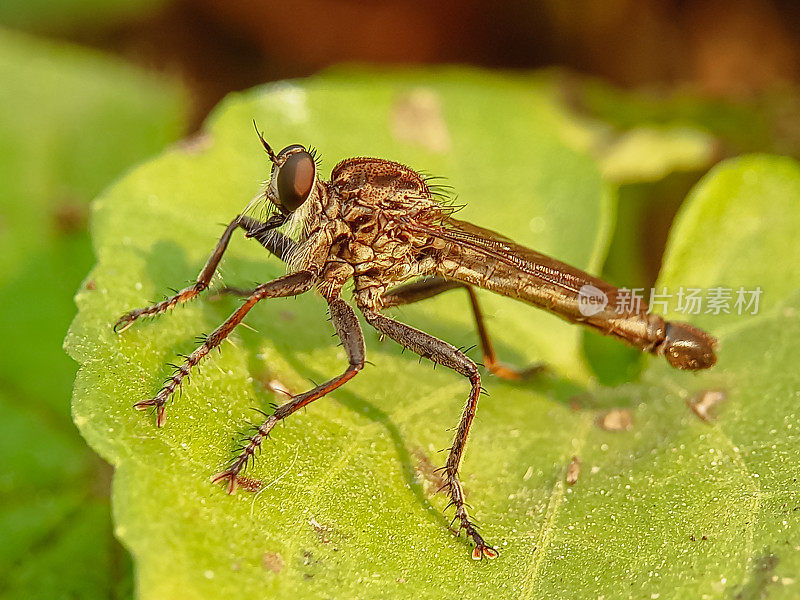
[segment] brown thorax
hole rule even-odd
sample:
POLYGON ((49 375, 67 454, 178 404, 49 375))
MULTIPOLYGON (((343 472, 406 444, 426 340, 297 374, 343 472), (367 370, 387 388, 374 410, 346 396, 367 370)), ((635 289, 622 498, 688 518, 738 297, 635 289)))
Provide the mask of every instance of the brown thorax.
POLYGON ((354 278, 356 302, 360 305, 380 310, 380 299, 387 288, 413 277, 430 273, 435 267, 437 242, 432 237, 407 228, 409 221, 434 226, 450 212, 435 199, 422 177, 411 169, 398 163, 376 158, 351 158, 340 163, 333 169, 330 182, 318 181, 313 194, 295 214, 294 224, 299 245, 289 264, 290 271, 311 269, 320 272, 320 291, 326 297, 336 296, 349 278, 354 278))

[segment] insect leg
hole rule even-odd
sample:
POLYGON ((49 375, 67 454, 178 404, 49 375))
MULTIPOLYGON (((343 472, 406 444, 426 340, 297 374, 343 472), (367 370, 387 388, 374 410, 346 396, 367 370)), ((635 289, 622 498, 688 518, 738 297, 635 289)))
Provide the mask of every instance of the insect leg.
MULTIPOLYGON (((258 231, 264 224, 248 217, 240 217, 240 225, 247 230, 246 237, 251 237, 261 243, 269 252, 285 262, 295 250, 297 246, 296 242, 276 229, 258 231)), ((241 288, 230 286, 224 286, 218 290, 214 297, 210 298, 214 300, 226 295, 238 297, 248 297, 253 294, 256 288, 241 288)))
POLYGON ((275 229, 264 229, 265 224, 257 220, 242 215, 238 219, 240 227, 246 231, 245 237, 255 239, 271 253, 286 263, 290 255, 293 253, 297 246, 296 242, 281 232, 275 229))
POLYGON ((400 285, 391 289, 384 294, 382 298, 382 308, 389 308, 413 303, 428 299, 448 290, 467 287, 463 283, 436 276, 400 285))
POLYGON ((213 477, 212 482, 227 481, 227 491, 232 494, 236 488, 238 474, 245 469, 257 450, 276 424, 297 410, 322 397, 339 387, 352 378, 363 368, 365 361, 365 344, 360 325, 353 309, 345 302, 339 298, 329 300, 330 316, 337 334, 341 341, 350 363, 342 374, 308 391, 293 397, 286 403, 278 407, 256 430, 249 438, 241 453, 235 457, 229 468, 213 477))
POLYGON ((291 239, 276 231, 263 229, 263 223, 248 217, 238 216, 228 225, 211 255, 197 277, 195 283, 183 289, 173 296, 151 306, 132 310, 121 317, 114 326, 114 332, 120 333, 126 330, 141 316, 162 314, 180 304, 193 299, 208 288, 215 271, 227 247, 233 232, 239 227, 245 230, 247 237, 253 237, 258 241, 268 250, 283 260, 294 248, 295 244, 291 239))
POLYGON ((481 378, 476 364, 463 353, 453 346, 426 333, 370 310, 363 310, 366 319, 376 330, 423 357, 452 369, 468 378, 471 385, 471 390, 460 420, 444 469, 446 480, 445 488, 451 499, 450 505, 454 506, 456 510, 455 518, 459 520, 459 529, 464 529, 477 546, 473 549, 472 557, 477 560, 484 558, 495 558, 499 553, 489 546, 478 532, 468 513, 463 492, 458 473, 467 439, 476 411, 481 389, 481 378))
POLYGON ((539 372, 543 369, 542 365, 534 365, 524 369, 518 369, 500 362, 494 350, 476 294, 472 287, 459 282, 445 279, 439 276, 399 286, 388 291, 383 297, 383 304, 385 308, 408 304, 426 299, 452 289, 465 288, 468 294, 480 341, 484 366, 493 374, 509 380, 520 380, 525 379, 539 372))
POLYGON ((469 286, 465 286, 468 294, 480 341, 483 357, 484 366, 493 374, 505 379, 512 380, 524 380, 542 371, 545 367, 541 364, 535 364, 523 369, 519 369, 501 362, 498 359, 486 327, 483 315, 474 288, 469 286))
POLYGON ((213 349, 217 347, 233 330, 243 319, 252 307, 262 299, 291 296, 303 293, 311 289, 316 281, 316 276, 309 272, 304 271, 281 277, 257 287, 254 292, 227 320, 208 336, 196 350, 186 357, 184 362, 167 381, 164 386, 155 397, 135 403, 134 407, 142 411, 153 406, 156 410, 157 418, 156 423, 158 427, 164 426, 165 418, 165 404, 170 397, 182 384, 184 379, 188 377, 192 368, 213 349))
POLYGON ((213 296, 209 296, 209 300, 217 300, 223 296, 248 297, 255 291, 255 288, 241 288, 229 286, 224 286, 217 291, 213 296))

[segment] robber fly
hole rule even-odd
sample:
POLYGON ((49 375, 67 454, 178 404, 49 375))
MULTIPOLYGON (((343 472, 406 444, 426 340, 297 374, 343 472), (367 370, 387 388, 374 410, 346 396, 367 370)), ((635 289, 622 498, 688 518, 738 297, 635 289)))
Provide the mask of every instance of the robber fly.
POLYGON ((440 200, 427 179, 405 165, 378 158, 349 158, 337 164, 328 182, 319 179, 314 155, 302 145, 293 144, 276 153, 259 133, 259 138, 271 163, 271 178, 256 200, 272 211, 261 220, 248 215, 248 209, 230 222, 194 284, 158 304, 130 311, 119 319, 114 329, 120 333, 141 316, 161 314, 200 295, 208 286, 235 230, 241 229, 288 265, 287 274, 250 290, 230 290, 246 298, 241 306, 191 353, 155 397, 138 402, 136 409, 154 409, 158 427, 165 423, 165 405, 200 361, 221 343, 261 299, 295 296, 315 289, 327 302, 333 325, 349 360, 342 374, 293 397, 258 424, 228 468, 212 478, 234 493, 238 477, 277 423, 301 408, 335 390, 356 375, 365 365, 365 341, 355 312, 340 296, 345 283, 354 280, 354 302, 369 324, 380 333, 426 359, 453 369, 468 379, 471 388, 443 470, 444 488, 456 510, 454 520, 473 542, 472 558, 494 558, 499 554, 478 532, 466 506, 458 471, 481 391, 481 375, 476 363, 452 345, 382 314, 383 309, 416 302, 455 288, 465 289, 477 324, 485 368, 503 378, 521 379, 526 373, 499 362, 492 347, 473 287, 478 287, 543 308, 568 321, 584 325, 654 355, 663 356, 673 368, 695 370, 714 366, 716 341, 711 335, 686 323, 669 322, 649 311, 644 301, 619 312, 617 299, 622 291, 593 276, 516 243, 499 234, 452 217, 453 207, 440 200), (585 287, 602 293, 608 302, 592 311, 581 311, 580 298, 585 287), (293 225, 291 237, 277 230, 286 223, 293 225))

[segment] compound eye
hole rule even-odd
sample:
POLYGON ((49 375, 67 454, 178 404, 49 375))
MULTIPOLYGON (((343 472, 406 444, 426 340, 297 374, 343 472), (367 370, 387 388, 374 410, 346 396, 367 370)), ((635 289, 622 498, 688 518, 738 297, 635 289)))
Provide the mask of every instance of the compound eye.
MULTIPOLYGON (((279 167, 277 175, 277 183, 278 199, 283 209, 288 212, 292 212, 302 205, 311 193, 314 184, 316 164, 311 154, 303 149, 290 154, 283 164, 279 167)), ((282 155, 290 148, 285 148, 278 156, 282 155)))

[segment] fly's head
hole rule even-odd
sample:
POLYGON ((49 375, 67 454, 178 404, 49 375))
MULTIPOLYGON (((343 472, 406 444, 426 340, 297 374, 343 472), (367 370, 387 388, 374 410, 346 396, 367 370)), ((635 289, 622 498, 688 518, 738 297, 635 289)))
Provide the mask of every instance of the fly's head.
POLYGON ((273 214, 265 221, 268 229, 279 227, 290 221, 304 229, 309 228, 309 222, 319 215, 321 208, 320 203, 316 161, 312 153, 300 144, 291 144, 276 154, 257 130, 260 140, 272 164, 270 179, 265 191, 264 196, 271 206, 273 214))

